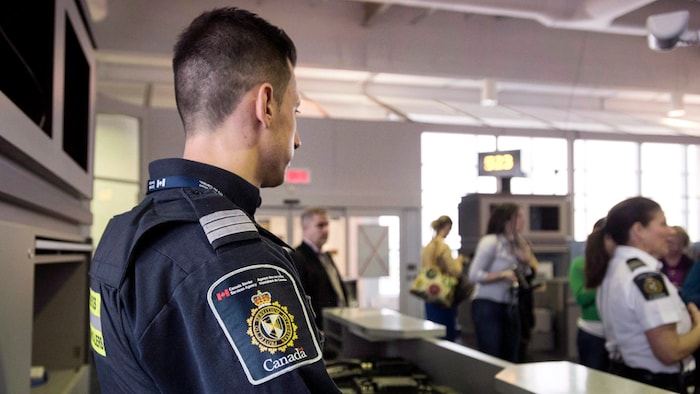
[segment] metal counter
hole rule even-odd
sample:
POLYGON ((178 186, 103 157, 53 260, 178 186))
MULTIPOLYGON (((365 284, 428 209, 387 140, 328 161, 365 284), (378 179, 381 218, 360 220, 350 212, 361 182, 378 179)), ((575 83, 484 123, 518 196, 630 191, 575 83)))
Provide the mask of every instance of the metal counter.
POLYGON ((553 393, 594 394, 614 392, 618 394, 661 394, 670 392, 602 372, 596 371, 568 361, 545 362, 514 364, 449 341, 437 339, 445 334, 444 326, 398 313, 388 309, 362 308, 330 308, 323 311, 325 323, 326 346, 338 352, 340 358, 387 357, 400 357, 412 363, 429 375, 436 384, 447 386, 461 393, 489 393, 512 394, 553 393))

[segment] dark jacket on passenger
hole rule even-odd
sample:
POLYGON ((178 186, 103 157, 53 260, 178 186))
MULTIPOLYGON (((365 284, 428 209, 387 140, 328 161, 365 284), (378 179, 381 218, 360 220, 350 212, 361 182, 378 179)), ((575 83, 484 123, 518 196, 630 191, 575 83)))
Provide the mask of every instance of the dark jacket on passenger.
MULTIPOLYGON (((294 250, 293 257, 301 282, 306 294, 310 297, 310 301, 315 315, 315 319, 319 328, 322 328, 322 308, 338 306, 338 298, 326 271, 315 250, 304 241, 294 250)), ((343 293, 346 300, 349 298, 343 285, 343 293)), ((342 278, 338 275, 339 282, 342 284, 342 278)))

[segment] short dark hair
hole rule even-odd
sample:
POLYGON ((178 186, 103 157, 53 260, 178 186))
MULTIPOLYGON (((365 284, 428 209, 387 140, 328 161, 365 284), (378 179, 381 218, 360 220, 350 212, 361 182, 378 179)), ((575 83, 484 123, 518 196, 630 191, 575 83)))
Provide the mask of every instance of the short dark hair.
POLYGON ((181 33, 174 47, 173 66, 177 107, 186 131, 203 124, 212 128, 221 124, 240 102, 242 95, 256 85, 265 82, 270 82, 274 90, 274 99, 280 103, 292 75, 289 65, 296 66, 296 47, 284 31, 251 12, 234 7, 215 9, 201 14, 181 33))

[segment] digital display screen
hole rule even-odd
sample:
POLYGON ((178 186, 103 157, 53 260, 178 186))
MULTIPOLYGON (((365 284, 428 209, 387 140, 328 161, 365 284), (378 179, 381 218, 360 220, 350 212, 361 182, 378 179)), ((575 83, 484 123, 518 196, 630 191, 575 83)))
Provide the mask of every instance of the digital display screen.
POLYGON ((509 177, 522 176, 520 158, 520 150, 515 150, 511 151, 502 151, 479 153, 479 176, 490 176, 509 177))

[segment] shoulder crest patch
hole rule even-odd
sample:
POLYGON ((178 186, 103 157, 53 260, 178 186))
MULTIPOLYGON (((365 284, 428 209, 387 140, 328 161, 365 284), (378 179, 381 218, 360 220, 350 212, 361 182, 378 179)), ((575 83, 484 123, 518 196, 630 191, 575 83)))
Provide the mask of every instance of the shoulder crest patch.
POLYGON ((208 291, 208 300, 210 308, 233 349, 251 384, 257 385, 306 365, 322 359, 321 347, 313 331, 312 318, 307 312, 304 301, 291 274, 279 266, 264 264, 252 264, 226 274, 213 283, 208 291))
POLYGON ((647 301, 650 301, 662 298, 667 297, 669 294, 664 282, 662 274, 655 272, 645 272, 635 276, 634 281, 637 286, 647 301))

